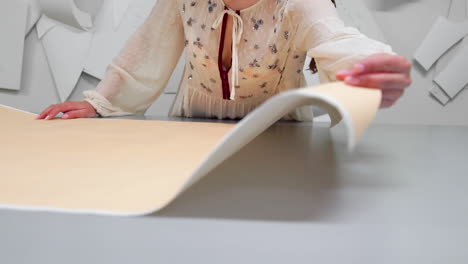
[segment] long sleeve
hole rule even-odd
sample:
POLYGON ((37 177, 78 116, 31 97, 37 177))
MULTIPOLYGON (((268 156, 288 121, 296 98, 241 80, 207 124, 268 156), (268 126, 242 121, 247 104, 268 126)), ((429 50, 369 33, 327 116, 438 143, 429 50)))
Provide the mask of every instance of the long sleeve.
POLYGON ((85 100, 91 104, 103 116, 117 116, 133 114, 143 114, 163 91, 179 59, 184 47, 184 35, 183 26, 176 0, 158 0, 144 24, 139 28, 127 42, 119 54, 108 67, 104 78, 98 85, 95 91, 84 91, 85 100))
POLYGON ((345 26, 343 21, 339 17, 334 6, 330 0, 293 0, 292 10, 296 21, 301 21, 298 25, 298 34, 303 38, 299 41, 300 49, 306 52, 308 56, 316 59, 317 67, 321 82, 327 82, 336 80, 335 74, 340 70, 350 68, 355 63, 373 54, 380 53, 387 53, 394 54, 390 46, 378 41, 369 38, 354 28, 345 26))

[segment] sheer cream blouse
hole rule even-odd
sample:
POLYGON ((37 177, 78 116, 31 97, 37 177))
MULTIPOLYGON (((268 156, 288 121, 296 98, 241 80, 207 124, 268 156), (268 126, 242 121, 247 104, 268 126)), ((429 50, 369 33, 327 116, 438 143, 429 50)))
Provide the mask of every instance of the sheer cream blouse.
MULTIPOLYGON (((108 67, 105 78, 100 82, 96 90, 84 92, 85 100, 92 104, 102 116, 115 116, 144 113, 163 91, 182 53, 186 56, 186 65, 175 102, 170 112, 171 116, 219 118, 241 118, 270 97, 283 91, 306 86, 303 70, 306 55, 315 58, 321 83, 335 80, 335 73, 374 53, 393 53, 390 46, 367 37, 355 29, 344 25, 330 0, 261 0, 252 6, 242 10, 231 10, 225 6, 223 0, 158 0, 147 20, 127 42, 124 48, 108 67), (220 49, 225 37, 227 15, 232 17, 232 65, 229 70, 222 67, 220 49)), ((300 108, 286 116, 285 119, 308 120, 313 116, 307 108, 300 108)))

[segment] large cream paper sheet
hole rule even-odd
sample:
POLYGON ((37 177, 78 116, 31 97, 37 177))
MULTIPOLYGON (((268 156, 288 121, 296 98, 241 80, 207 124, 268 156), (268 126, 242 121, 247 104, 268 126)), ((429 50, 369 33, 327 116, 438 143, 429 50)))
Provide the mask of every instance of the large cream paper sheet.
POLYGON ((110 119, 89 119, 41 121, 35 119, 35 115, 0 106, 0 119, 3 125, 0 131, 0 208, 23 210, 40 210, 64 212, 132 216, 150 214, 163 208, 182 192, 251 141, 287 113, 302 105, 316 105, 329 112, 333 125, 342 120, 347 127, 349 147, 353 147, 371 122, 378 108, 381 98, 380 90, 351 87, 341 83, 333 83, 310 88, 305 88, 279 94, 269 100, 235 125, 218 123, 122 120, 110 119))

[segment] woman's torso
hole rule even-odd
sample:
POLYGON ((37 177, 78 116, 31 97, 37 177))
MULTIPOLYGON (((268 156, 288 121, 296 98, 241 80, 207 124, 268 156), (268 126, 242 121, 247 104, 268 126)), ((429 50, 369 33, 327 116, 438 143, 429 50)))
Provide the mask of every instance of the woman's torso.
MULTIPOLYGON (((236 40, 231 37, 233 25, 237 18, 232 14, 223 16, 223 12, 226 8, 222 0, 178 0, 186 38, 185 47, 186 66, 180 89, 171 114, 179 116, 200 117, 235 118, 243 117, 268 98, 284 90, 302 87, 305 83, 302 71, 307 51, 298 49, 295 41, 298 36, 297 26, 287 12, 288 0, 260 0, 253 5, 238 12, 243 24, 242 29, 241 38, 237 45, 238 69, 238 82, 234 86, 235 92, 234 101, 226 97, 226 93, 231 94, 233 87, 232 81, 233 73, 237 67, 230 67, 236 54, 232 54, 231 43, 236 40), (221 23, 215 25, 217 18, 221 23), (226 91, 226 85, 231 90, 226 91)), ((311 118, 305 113, 295 112, 291 114, 290 118, 299 120, 311 118)))

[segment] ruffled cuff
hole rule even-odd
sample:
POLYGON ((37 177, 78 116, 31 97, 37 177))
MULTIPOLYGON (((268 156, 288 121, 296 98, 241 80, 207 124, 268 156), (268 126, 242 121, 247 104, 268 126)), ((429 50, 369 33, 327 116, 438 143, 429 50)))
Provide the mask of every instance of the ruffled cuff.
POLYGON ((130 113, 125 111, 120 108, 113 105, 103 96, 101 94, 94 90, 83 91, 84 98, 85 96, 85 101, 91 104, 95 109, 98 114, 104 117, 111 117, 120 116, 133 115, 133 113, 130 113))
POLYGON ((338 71, 351 68, 356 63, 374 54, 381 53, 396 55, 396 54, 389 45, 383 43, 375 40, 370 39, 364 36, 357 37, 357 38, 322 44, 308 51, 308 56, 316 58, 318 69, 321 77, 321 81, 327 82, 336 80, 335 75, 338 71))

